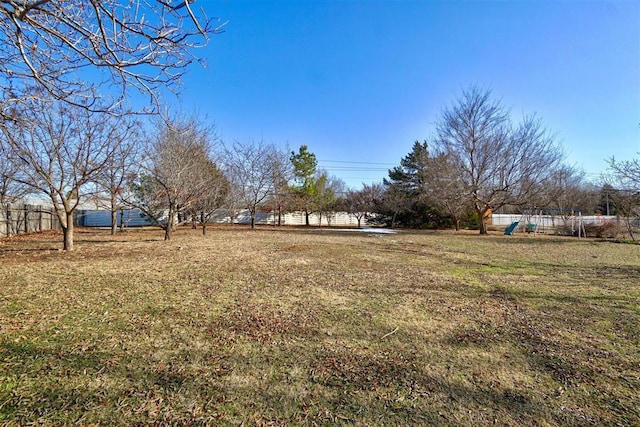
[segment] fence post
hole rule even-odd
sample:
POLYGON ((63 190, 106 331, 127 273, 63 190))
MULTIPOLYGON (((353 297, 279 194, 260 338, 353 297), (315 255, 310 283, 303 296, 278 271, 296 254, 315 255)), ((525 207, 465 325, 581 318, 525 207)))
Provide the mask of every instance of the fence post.
POLYGON ((29 220, 30 206, 29 204, 25 204, 24 206, 23 204, 24 216, 24 228, 25 234, 28 234, 29 232, 29 220))
POLYGON ((1 212, 2 218, 2 222, 0 223, 0 227, 4 227, 2 230, 4 235, 5 234, 7 238, 9 235, 9 231, 8 223, 6 215, 6 205, 1 205, 2 209, 1 212))
POLYGON ((12 210, 12 206, 9 202, 6 206, 6 217, 7 229, 6 231, 7 237, 13 235, 13 231, 14 229, 13 225, 12 210))

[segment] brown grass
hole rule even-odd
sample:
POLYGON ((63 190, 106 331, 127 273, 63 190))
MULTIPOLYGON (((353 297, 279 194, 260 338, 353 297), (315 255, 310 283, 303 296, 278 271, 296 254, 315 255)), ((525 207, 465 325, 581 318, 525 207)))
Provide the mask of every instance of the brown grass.
POLYGON ((0 240, 0 424, 7 425, 417 425, 640 425, 637 401, 640 388, 640 247, 603 241, 542 236, 480 236, 465 233, 411 232, 380 236, 334 230, 215 227, 204 237, 197 231, 182 229, 167 243, 158 230, 138 230, 112 237, 102 231, 79 230, 76 252, 58 252, 60 237, 51 232, 0 240))

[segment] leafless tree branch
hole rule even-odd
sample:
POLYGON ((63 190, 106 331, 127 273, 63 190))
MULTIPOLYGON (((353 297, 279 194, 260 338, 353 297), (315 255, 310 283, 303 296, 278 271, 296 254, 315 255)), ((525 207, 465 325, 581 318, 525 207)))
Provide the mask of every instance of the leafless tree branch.
POLYGON ((158 111, 162 90, 176 91, 187 66, 198 60, 193 51, 206 45, 210 36, 222 32, 225 25, 215 18, 209 18, 202 9, 195 11, 190 1, 175 5, 175 1, 147 0, 36 0, 0 0, 0 111, 0 115, 7 117, 13 103, 36 97, 29 89, 34 85, 46 91, 39 94, 97 111, 116 111, 123 108, 128 96, 134 91, 148 95, 152 103, 143 111, 158 111))

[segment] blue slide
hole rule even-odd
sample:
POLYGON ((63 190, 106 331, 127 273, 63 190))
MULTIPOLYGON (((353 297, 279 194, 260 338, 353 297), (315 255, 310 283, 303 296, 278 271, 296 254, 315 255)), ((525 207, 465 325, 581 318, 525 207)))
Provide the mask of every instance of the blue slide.
POLYGON ((504 234, 507 235, 512 235, 519 224, 519 221, 515 221, 517 222, 513 222, 505 231, 504 234))

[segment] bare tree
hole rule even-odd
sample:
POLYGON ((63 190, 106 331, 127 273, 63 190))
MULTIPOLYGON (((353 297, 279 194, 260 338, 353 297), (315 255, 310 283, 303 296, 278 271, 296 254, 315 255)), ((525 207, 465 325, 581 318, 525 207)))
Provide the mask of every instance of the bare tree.
POLYGON ((324 170, 319 170, 314 179, 314 187, 312 203, 314 210, 318 212, 319 216, 319 226, 321 226, 323 214, 326 215, 327 222, 330 225, 333 214, 334 215, 337 208, 340 194, 345 192, 345 185, 343 181, 335 176, 331 176, 324 170))
POLYGON ((615 158, 612 158, 608 161, 609 165, 609 173, 618 177, 619 181, 624 183, 624 186, 631 190, 640 191, 640 159, 635 159, 623 161, 616 160, 615 158))
POLYGON ((365 202, 362 197, 362 193, 358 191, 354 190, 348 190, 346 193, 344 201, 343 201, 345 210, 356 217, 359 229, 361 226, 361 221, 365 216, 367 211, 367 207, 365 202))
POLYGON ((535 116, 527 117, 517 126, 512 126, 508 111, 498 102, 492 100, 490 91, 482 91, 475 87, 463 92, 462 97, 450 108, 445 110, 438 121, 435 140, 436 155, 445 155, 454 165, 460 180, 460 186, 480 219, 480 234, 487 234, 486 217, 489 212, 506 205, 525 205, 541 191, 543 182, 548 178, 549 174, 559 166, 563 156, 554 139, 535 116))
POLYGON ((345 182, 341 179, 332 175, 329 179, 329 187, 334 196, 331 201, 325 213, 328 225, 331 226, 333 221, 341 210, 344 205, 344 201, 345 195, 347 191, 345 182))
POLYGON ((202 189, 202 193, 190 208, 190 211, 194 219, 194 224, 198 217, 202 226, 202 234, 206 236, 207 225, 214 213, 223 206, 229 193, 229 183, 224 174, 214 162, 211 160, 204 163, 193 179, 201 181, 202 189))
POLYGON ((360 228, 362 219, 366 218, 375 211, 376 207, 380 206, 384 193, 383 185, 374 183, 375 184, 363 184, 363 187, 359 190, 351 190, 347 191, 344 202, 347 212, 355 216, 358 223, 358 228, 360 228))
POLYGON ((262 141, 258 142, 241 143, 236 140, 231 147, 226 148, 224 158, 226 175, 241 197, 244 208, 248 209, 250 214, 251 228, 255 228, 256 217, 259 206, 266 201, 273 192, 275 187, 273 169, 276 160, 279 156, 277 148, 272 144, 268 144, 262 141))
POLYGON ((240 185, 235 182, 227 164, 225 161, 224 170, 225 177, 228 179, 228 190, 223 205, 227 213, 229 224, 234 225, 236 220, 244 208, 244 199, 243 190, 240 185))
POLYGON ((388 218, 389 227, 394 228, 396 225, 398 215, 409 210, 410 208, 411 201, 404 190, 400 186, 385 179, 383 182, 383 195, 379 205, 376 207, 379 213, 384 213, 388 218))
POLYGON ((550 173, 548 178, 543 185, 544 187, 538 198, 534 199, 533 204, 536 206, 549 209, 559 213, 563 217, 579 211, 585 213, 595 211, 598 204, 599 193, 595 186, 586 180, 584 172, 574 167, 565 165, 550 173))
POLYGON ((603 178, 606 184, 615 189, 615 205, 618 215, 623 217, 629 235, 631 239, 636 240, 636 229, 640 224, 640 159, 636 159, 621 161, 611 158, 609 161, 609 168, 608 172, 603 178))
POLYGON ((270 197, 270 201, 272 205, 273 211, 277 213, 277 224, 279 227, 282 223, 282 215, 288 210, 288 206, 290 199, 290 188, 289 184, 294 176, 294 167, 290 160, 288 147, 283 149, 274 151, 273 161, 271 169, 272 170, 273 192, 270 197))
POLYGON ((20 169, 16 163, 11 161, 9 157, 11 153, 9 145, 5 142, 4 138, 0 138, 0 205, 4 205, 8 203, 12 203, 19 200, 28 194, 31 191, 29 187, 19 182, 20 169))
POLYGON ((98 111, 112 111, 121 106, 132 90, 146 94, 151 100, 148 109, 156 112, 159 108, 159 95, 163 88, 176 89, 188 66, 199 59, 194 56, 194 49, 205 46, 209 36, 223 31, 218 19, 208 17, 204 11, 193 7, 194 0, 179 1, 171 0, 2 0, 0 4, 0 91, 0 116, 8 117, 15 103, 42 95, 98 111))
POLYGON ((462 217, 472 209, 469 198, 465 191, 464 183, 459 177, 455 162, 446 154, 439 155, 425 158, 424 163, 425 167, 421 170, 421 174, 423 181, 423 186, 421 196, 425 198, 427 205, 436 207, 442 214, 450 216, 454 223, 457 232, 460 228, 462 217))
POLYGON ((141 124, 127 116, 111 118, 121 130, 119 134, 114 136, 121 140, 114 142, 115 148, 105 167, 98 176, 95 181, 97 189, 95 199, 97 204, 109 210, 111 218, 111 234, 116 235, 118 225, 117 216, 118 212, 123 210, 127 205, 124 198, 128 181, 132 175, 137 173, 140 165, 143 134, 141 130, 141 124))
POLYGON ((145 162, 140 173, 129 184, 130 193, 127 198, 127 203, 139 209, 150 219, 165 231, 164 240, 170 240, 180 214, 197 202, 201 198, 206 197, 208 180, 202 179, 203 171, 209 171, 212 163, 210 155, 212 144, 217 141, 214 129, 205 125, 195 117, 180 117, 172 119, 168 124, 163 121, 158 122, 155 138, 149 147, 145 162))
POLYGON ((24 109, 10 121, 2 122, 1 133, 9 150, 7 159, 20 170, 19 182, 32 188, 35 192, 46 195, 51 201, 63 231, 63 249, 70 251, 74 249, 74 233, 73 214, 82 199, 90 196, 95 189, 89 185, 104 171, 122 139, 121 135, 122 129, 114 122, 113 117, 90 112, 86 109, 59 102, 32 101, 24 104, 24 109))

